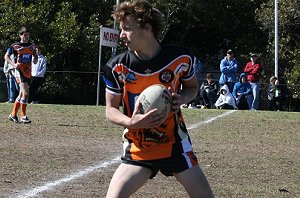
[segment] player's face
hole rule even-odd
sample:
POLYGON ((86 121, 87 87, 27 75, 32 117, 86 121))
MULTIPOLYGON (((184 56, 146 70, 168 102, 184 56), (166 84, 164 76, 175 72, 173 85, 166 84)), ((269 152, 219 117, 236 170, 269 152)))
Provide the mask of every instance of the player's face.
POLYGON ((29 41, 30 33, 28 32, 23 32, 19 35, 21 39, 21 40, 23 43, 27 43, 29 41))
POLYGON ((146 37, 145 36, 145 30, 139 27, 138 23, 137 23, 133 17, 129 16, 128 16, 121 22, 120 23, 120 30, 121 28, 120 38, 124 43, 127 48, 132 51, 139 51, 143 49, 143 44, 146 37))

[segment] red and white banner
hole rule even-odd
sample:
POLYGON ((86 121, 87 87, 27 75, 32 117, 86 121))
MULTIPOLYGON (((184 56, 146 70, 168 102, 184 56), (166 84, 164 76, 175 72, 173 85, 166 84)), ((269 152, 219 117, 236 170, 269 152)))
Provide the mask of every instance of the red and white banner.
POLYGON ((100 45, 110 47, 116 48, 118 44, 119 32, 119 30, 112 29, 104 27, 101 27, 100 32, 100 45))

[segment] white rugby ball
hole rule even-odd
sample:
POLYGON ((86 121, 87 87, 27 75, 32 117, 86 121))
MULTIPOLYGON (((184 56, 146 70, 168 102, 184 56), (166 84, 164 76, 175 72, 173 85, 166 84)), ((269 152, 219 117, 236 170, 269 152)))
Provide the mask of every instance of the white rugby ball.
POLYGON ((161 114, 163 116, 164 120, 167 119, 172 109, 172 96, 170 91, 164 86, 160 84, 155 84, 148 87, 139 95, 138 100, 140 104, 139 107, 139 112, 143 114, 148 112, 153 109, 157 108, 157 113, 161 114))

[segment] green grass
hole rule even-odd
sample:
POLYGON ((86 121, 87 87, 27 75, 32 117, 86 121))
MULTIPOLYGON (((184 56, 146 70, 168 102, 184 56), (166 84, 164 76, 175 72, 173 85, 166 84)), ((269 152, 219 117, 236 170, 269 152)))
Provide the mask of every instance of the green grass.
MULTIPOLYGON (((201 166, 208 178, 216 197, 300 197, 300 113, 292 112, 244 111, 236 111, 230 115, 190 130, 194 149, 197 154, 201 166)), ((46 181, 52 181, 82 168, 92 166, 102 160, 109 160, 121 154, 122 147, 121 142, 122 128, 109 123, 105 118, 104 107, 100 106, 34 105, 28 105, 28 115, 33 122, 28 125, 15 124, 8 121, 7 117, 13 104, 0 104, 0 168, 0 194, 5 197, 9 197, 33 186, 37 186, 46 181)), ((62 190, 55 190, 42 194, 41 197, 103 197, 115 168, 111 167, 94 175, 70 184, 62 190)), ((159 174, 155 179, 150 181, 132 197, 186 197, 184 190, 173 178, 167 178, 159 174)), ((183 109, 185 120, 188 126, 202 122, 225 112, 220 110, 183 109)))

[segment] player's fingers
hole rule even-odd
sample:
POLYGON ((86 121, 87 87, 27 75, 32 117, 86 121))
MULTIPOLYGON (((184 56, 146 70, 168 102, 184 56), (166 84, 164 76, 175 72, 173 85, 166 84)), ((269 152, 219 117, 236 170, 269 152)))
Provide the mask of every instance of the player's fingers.
POLYGON ((145 114, 146 117, 150 117, 157 113, 158 109, 156 108, 154 109, 153 109, 146 113, 145 114))
POLYGON ((176 93, 172 93, 172 97, 173 101, 172 105, 172 109, 175 113, 179 110, 181 103, 181 95, 176 93))
POLYGON ((142 105, 139 101, 140 100, 136 101, 134 109, 133 114, 136 114, 141 113, 141 109, 142 105))

